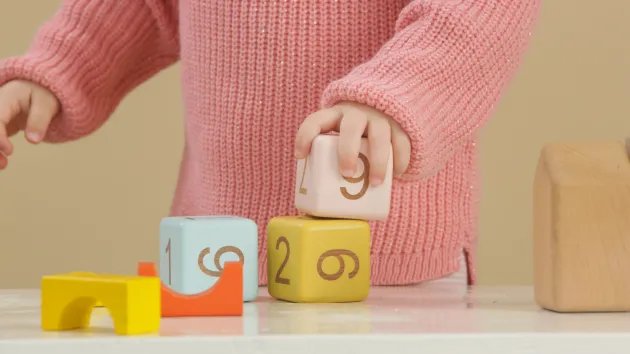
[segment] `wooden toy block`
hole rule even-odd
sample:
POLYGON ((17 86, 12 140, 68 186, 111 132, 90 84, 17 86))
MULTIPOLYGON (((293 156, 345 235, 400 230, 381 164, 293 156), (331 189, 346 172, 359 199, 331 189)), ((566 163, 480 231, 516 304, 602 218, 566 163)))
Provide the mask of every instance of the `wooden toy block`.
POLYGON ((223 272, 224 262, 234 261, 243 263, 243 301, 252 301, 258 296, 258 229, 256 223, 249 219, 231 216, 197 216, 195 217, 169 217, 162 219, 160 226, 160 277, 162 282, 177 293, 187 295, 199 294, 214 286, 223 272))
POLYGON ((43 276, 41 284, 41 325, 43 330, 54 330, 61 331, 89 327, 93 307, 100 301, 109 311, 113 319, 115 333, 123 335, 143 334, 157 332, 160 326, 160 284, 159 279, 146 277, 87 274, 80 275, 67 274, 63 275, 43 276))
POLYGON ((293 302, 317 302, 321 303, 338 302, 357 302, 367 298, 370 287, 370 228, 367 222, 360 220, 321 219, 304 216, 298 217, 277 217, 270 220, 267 231, 268 273, 268 290, 270 295, 277 299, 293 302))
MULTIPOLYGON (((242 278, 243 270, 243 264, 240 262, 225 262, 222 274, 212 287, 200 293, 192 295, 180 294, 168 287, 162 282, 161 287, 161 317, 210 316, 242 316, 244 303, 243 300, 243 282, 242 278)), ((138 266, 138 275, 148 277, 157 277, 157 272, 153 263, 149 262, 141 262, 138 266)))
POLYGON ((313 141, 310 154, 305 158, 297 161, 297 165, 295 189, 295 207, 306 214, 321 217, 373 220, 384 220, 389 215, 393 168, 393 159, 390 145, 390 156, 385 179, 381 185, 374 187, 370 185, 369 168, 368 139, 362 138, 357 170, 353 178, 346 178, 339 172, 338 151, 338 135, 319 135, 313 141))
POLYGON ((558 312, 595 312, 630 311, 630 163, 622 142, 585 142, 581 143, 555 143, 545 146, 540 155, 535 176, 534 191, 534 267, 535 301, 543 308, 558 312))

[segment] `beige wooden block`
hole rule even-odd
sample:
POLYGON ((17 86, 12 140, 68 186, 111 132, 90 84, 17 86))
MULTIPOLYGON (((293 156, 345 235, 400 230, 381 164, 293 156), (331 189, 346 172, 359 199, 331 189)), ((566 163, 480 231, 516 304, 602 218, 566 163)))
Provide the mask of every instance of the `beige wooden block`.
POLYGON ((535 300, 541 307, 558 312, 630 311, 630 164, 623 142, 586 142, 582 143, 555 143, 547 145, 541 152, 535 177, 534 196, 534 270, 535 300))

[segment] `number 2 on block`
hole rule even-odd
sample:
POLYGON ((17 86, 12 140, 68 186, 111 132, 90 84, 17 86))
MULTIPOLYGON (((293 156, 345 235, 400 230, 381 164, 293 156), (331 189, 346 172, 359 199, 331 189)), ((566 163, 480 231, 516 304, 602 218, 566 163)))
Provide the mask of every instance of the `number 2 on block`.
POLYGON ((282 263, 281 264, 276 273, 275 280, 276 283, 281 284, 290 285, 290 279, 282 277, 281 274, 286 266, 288 262, 290 255, 290 247, 289 242, 287 238, 282 236, 277 239, 276 245, 276 250, 279 250, 280 244, 283 243, 286 245, 286 253, 282 263))

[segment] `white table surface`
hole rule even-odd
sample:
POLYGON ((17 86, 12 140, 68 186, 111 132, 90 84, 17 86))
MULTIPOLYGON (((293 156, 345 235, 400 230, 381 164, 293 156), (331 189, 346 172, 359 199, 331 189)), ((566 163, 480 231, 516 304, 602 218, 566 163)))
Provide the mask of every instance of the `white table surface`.
POLYGON ((113 332, 111 319, 105 309, 97 309, 93 312, 91 329, 63 332, 45 332, 40 329, 39 290, 0 290, 0 354, 63 353, 170 354, 199 353, 234 354, 248 353, 265 354, 341 353, 348 354, 382 353, 387 354, 410 353, 482 353, 487 354, 534 353, 539 354, 630 353, 630 314, 623 313, 601 314, 559 314, 539 309, 533 301, 532 287, 477 287, 467 290, 460 285, 439 282, 407 287, 374 287, 365 302, 349 304, 297 304, 281 302, 269 297, 265 288, 260 288, 260 296, 255 302, 246 304, 244 317, 163 318, 159 334, 136 336, 117 336, 113 332))

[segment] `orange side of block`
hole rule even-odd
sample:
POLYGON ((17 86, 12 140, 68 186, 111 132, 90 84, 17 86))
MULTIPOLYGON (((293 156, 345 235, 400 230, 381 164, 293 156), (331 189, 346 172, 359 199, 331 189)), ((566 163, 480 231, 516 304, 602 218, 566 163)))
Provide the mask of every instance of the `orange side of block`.
MULTIPOLYGON (((161 317, 211 316, 243 316, 243 265, 239 262, 225 262, 223 273, 214 286, 203 292, 198 294, 189 295, 177 293, 162 283, 161 286, 161 317)), ((138 276, 157 276, 157 272, 154 263, 150 262, 140 262, 138 266, 138 276)))

